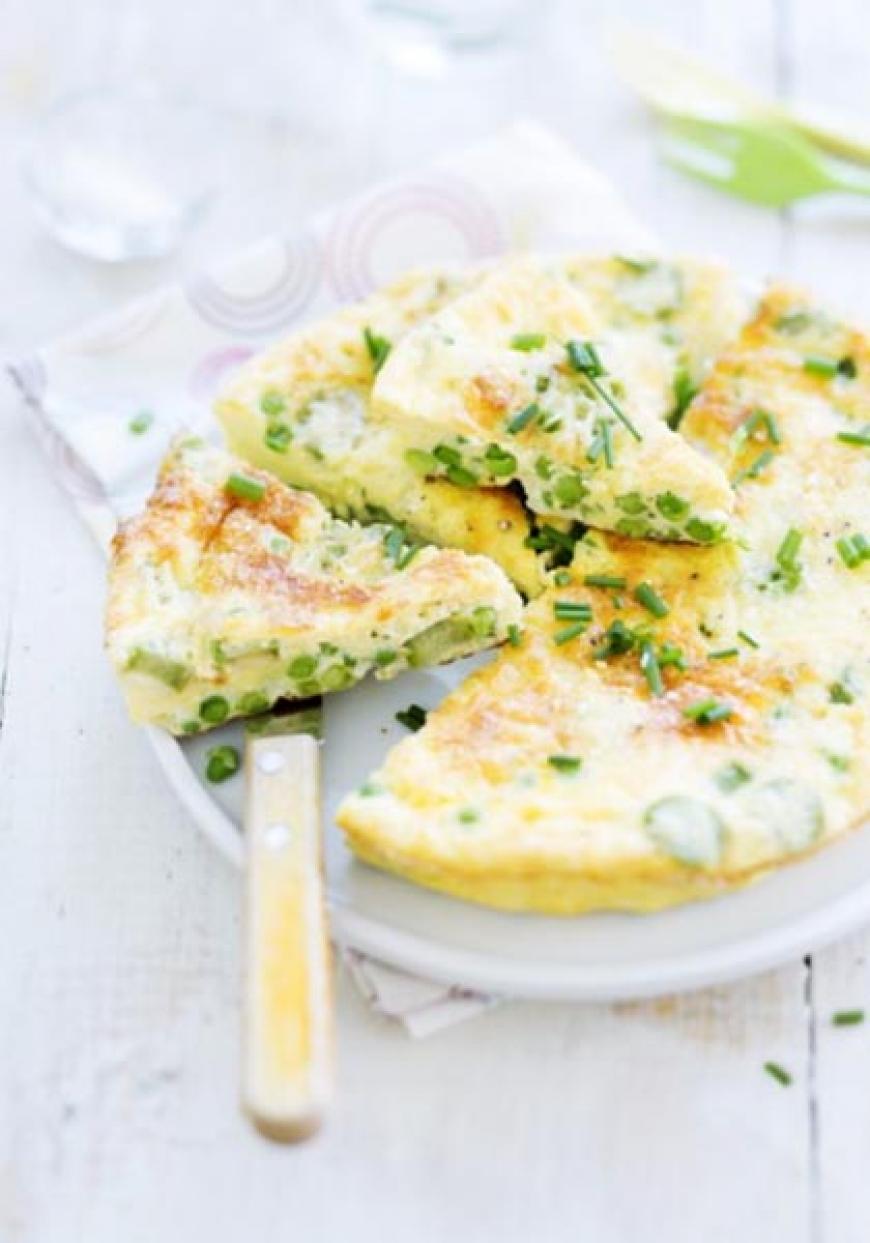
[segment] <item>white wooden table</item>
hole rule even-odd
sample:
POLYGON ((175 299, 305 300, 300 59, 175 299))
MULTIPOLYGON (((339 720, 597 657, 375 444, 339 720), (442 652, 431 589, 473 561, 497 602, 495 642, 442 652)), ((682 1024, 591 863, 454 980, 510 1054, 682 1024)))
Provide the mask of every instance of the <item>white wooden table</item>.
MULTIPOLYGON (((343 977, 339 979, 340 1103, 325 1135, 303 1150, 272 1149, 250 1132, 237 1112, 239 880, 192 827, 161 780, 146 742, 126 721, 100 649, 101 566, 43 466, 21 410, 4 390, 0 423, 0 937, 0 1243, 125 1243, 262 1239, 512 1242, 669 1243, 866 1243, 870 1233, 870 1027, 833 1028, 833 1010, 869 1006, 866 935, 742 985, 649 1004, 591 1007, 510 1005, 420 1044, 370 1013, 343 977), (789 1068, 794 1083, 783 1089, 761 1070, 769 1058, 789 1068)), ((525 112, 551 124, 629 190, 633 204, 675 247, 721 252, 749 274, 787 273, 866 313, 870 300, 870 222, 841 211, 767 214, 718 197, 658 165, 646 120, 612 77, 601 47, 601 9, 641 16, 766 88, 870 111, 870 17, 864 0, 688 0, 604 5, 556 1, 536 15, 522 55, 464 69, 449 87, 401 84, 353 54, 352 31, 335 18, 333 58, 347 55, 340 143, 323 141, 311 128, 318 88, 335 101, 329 78, 308 63, 295 124, 227 120, 222 145, 242 175, 180 258, 109 270, 63 252, 37 230, 9 159, 0 168, 0 343, 24 348, 191 265, 277 226, 377 175, 525 112)), ((14 144, 55 88, 136 63, 147 27, 147 53, 166 75, 207 77, 237 49, 245 73, 228 75, 267 91, 247 39, 251 12, 278 22, 280 4, 113 5, 108 1, 6 0, 0 46, 0 137, 14 144)), ((295 5, 289 29, 324 9, 295 5)))

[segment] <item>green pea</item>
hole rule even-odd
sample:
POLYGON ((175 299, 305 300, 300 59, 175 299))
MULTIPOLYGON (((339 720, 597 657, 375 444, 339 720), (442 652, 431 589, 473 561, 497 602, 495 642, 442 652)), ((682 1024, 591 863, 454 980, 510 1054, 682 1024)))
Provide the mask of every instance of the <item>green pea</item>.
POLYGON ((725 529, 723 524, 706 522, 694 516, 685 526, 685 532, 690 538, 702 543, 711 543, 716 542, 722 538, 725 529))
POLYGON ((397 658, 397 652, 392 649, 382 649, 376 652, 375 658, 375 662, 378 667, 384 668, 394 663, 397 658))
POLYGON ((617 521, 615 525, 615 529, 618 533, 631 538, 642 538, 648 534, 648 524, 643 518, 622 518, 617 521))
POLYGON ((317 668, 317 658, 311 655, 300 655, 293 659, 288 668, 289 675, 296 680, 310 678, 317 668))
POLYGON ((200 732, 201 728, 201 723, 196 720, 188 720, 182 724, 181 729, 184 734, 191 735, 200 732))
POLYGON ((639 493, 635 492, 632 492, 615 497, 615 506, 622 512, 628 515, 638 515, 644 513, 646 508, 645 501, 639 493))
POLYGON ((320 679, 322 687, 325 691, 338 691, 346 688, 353 684, 354 680, 353 674, 344 665, 333 665, 326 669, 321 675, 320 679))
POLYGON ((560 477, 554 485, 554 495, 561 505, 566 506, 578 504, 587 494, 588 490, 585 485, 581 475, 566 475, 560 477))
POLYGON ((473 610, 471 617, 471 622, 474 634, 482 638, 490 637, 495 633, 496 625, 496 611, 490 606, 481 606, 473 610))
POLYGON ((321 687, 318 681, 313 679, 303 681, 299 683, 297 688, 301 696, 308 698, 320 695, 321 687))
POLYGON ((657 495, 655 501, 658 510, 666 519, 677 520, 685 516, 689 510, 689 503, 681 497, 670 491, 657 495))
POLYGON ((261 692, 248 692, 240 697, 237 704, 237 708, 240 713, 244 715, 255 715, 265 711, 270 707, 270 702, 267 696, 261 692))
POLYGON ((206 776, 209 781, 215 783, 223 782, 234 775, 240 768, 240 754, 236 748, 228 745, 223 745, 210 749, 207 753, 206 776))
POLYGON ((215 695, 204 699, 198 708, 201 719, 211 724, 220 724, 227 718, 229 711, 229 703, 223 696, 215 695))
POLYGON ((264 440, 267 447, 277 453, 285 453, 293 438, 293 432, 290 426, 284 423, 279 422, 270 424, 265 433, 264 440))

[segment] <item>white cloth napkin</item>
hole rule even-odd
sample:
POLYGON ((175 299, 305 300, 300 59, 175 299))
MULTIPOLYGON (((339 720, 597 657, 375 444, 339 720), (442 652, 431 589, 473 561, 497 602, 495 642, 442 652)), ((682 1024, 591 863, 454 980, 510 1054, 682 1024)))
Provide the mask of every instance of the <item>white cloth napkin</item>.
MULTIPOLYGON (((653 243, 609 182, 556 137, 532 123, 520 122, 484 142, 447 156, 427 168, 378 185, 359 197, 320 213, 288 237, 270 237, 208 272, 161 290, 7 366, 28 407, 52 467, 100 545, 106 548, 119 518, 137 511, 150 491, 158 462, 172 435, 182 427, 214 435, 209 403, 222 377, 268 341, 341 304, 360 297, 408 267, 442 261, 474 261, 508 250, 649 249, 653 243), (155 413, 147 435, 132 435, 129 422, 141 411, 155 413)), ((412 976, 348 950, 344 961, 363 994, 380 1013, 404 1023, 411 1035, 422 1036, 491 1006, 495 999, 412 976)))

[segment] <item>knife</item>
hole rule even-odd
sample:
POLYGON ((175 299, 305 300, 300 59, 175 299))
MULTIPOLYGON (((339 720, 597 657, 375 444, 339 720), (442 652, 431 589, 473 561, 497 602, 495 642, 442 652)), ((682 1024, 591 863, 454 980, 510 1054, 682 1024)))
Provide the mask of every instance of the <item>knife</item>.
POLYGON ((283 701, 269 716, 249 722, 246 730, 244 823, 247 855, 244 946, 242 1105, 258 1132, 281 1143, 307 1139, 320 1127, 333 1093, 333 1043, 331 969, 323 886, 319 775, 319 741, 322 735, 322 700, 318 698, 292 702, 283 701))

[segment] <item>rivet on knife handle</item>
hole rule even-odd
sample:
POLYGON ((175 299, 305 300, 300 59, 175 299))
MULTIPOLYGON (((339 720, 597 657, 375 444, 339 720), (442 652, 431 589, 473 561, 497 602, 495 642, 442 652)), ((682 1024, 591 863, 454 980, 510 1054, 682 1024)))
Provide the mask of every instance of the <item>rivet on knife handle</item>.
POLYGON ((259 1131, 270 1138, 288 1143, 305 1138, 318 1129, 332 1094, 333 1072, 330 963, 322 880, 317 741, 305 734, 248 739, 246 757, 247 896, 243 1014, 243 1105, 259 1131))

